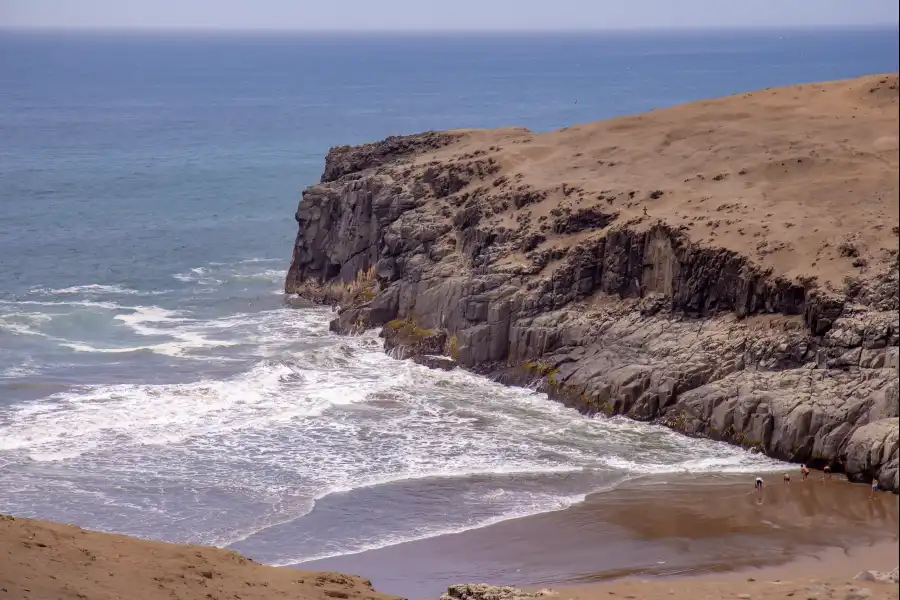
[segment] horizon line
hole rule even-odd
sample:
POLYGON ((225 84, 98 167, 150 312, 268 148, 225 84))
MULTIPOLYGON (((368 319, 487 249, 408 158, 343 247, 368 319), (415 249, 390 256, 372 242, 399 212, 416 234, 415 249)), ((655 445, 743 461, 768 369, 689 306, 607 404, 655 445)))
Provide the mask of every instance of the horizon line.
POLYGON ((208 27, 186 26, 50 26, 19 25, 9 26, 0 25, 0 33, 64 33, 71 34, 86 33, 121 34, 300 34, 324 35, 371 34, 408 35, 457 34, 562 34, 662 32, 686 32, 788 30, 801 31, 806 30, 892 28, 900 28, 900 21, 891 23, 825 24, 721 25, 630 26, 594 28, 478 28, 467 29, 413 28, 390 29, 386 28, 350 29, 263 27, 208 27))

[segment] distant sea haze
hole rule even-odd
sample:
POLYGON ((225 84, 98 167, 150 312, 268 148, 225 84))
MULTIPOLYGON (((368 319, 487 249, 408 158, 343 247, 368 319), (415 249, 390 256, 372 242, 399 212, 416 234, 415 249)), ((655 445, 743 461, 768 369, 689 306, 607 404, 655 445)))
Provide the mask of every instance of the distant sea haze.
POLYGON ((0 510, 153 538, 233 546, 262 562, 286 564, 383 548, 573 506, 593 492, 611 490, 643 474, 763 472, 781 465, 733 447, 681 437, 663 429, 619 419, 588 419, 530 390, 503 387, 463 372, 436 372, 385 356, 376 335, 339 338, 328 332, 329 310, 287 308, 279 295, 297 227, 293 215, 303 187, 318 181, 328 147, 431 129, 523 126, 539 131, 706 98, 795 83, 898 70, 898 35, 894 28, 852 30, 437 36, 178 35, 0 34, 0 342, 0 510))

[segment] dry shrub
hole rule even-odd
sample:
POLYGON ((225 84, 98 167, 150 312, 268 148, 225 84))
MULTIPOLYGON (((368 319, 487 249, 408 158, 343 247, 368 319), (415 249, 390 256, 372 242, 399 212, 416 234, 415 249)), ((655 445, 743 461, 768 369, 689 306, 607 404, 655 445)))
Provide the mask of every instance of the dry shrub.
POLYGON ((340 281, 320 282, 308 280, 301 283, 295 288, 294 293, 303 298, 317 304, 345 307, 358 305, 370 301, 376 296, 378 286, 375 274, 375 266, 359 271, 354 279, 349 281, 340 281))

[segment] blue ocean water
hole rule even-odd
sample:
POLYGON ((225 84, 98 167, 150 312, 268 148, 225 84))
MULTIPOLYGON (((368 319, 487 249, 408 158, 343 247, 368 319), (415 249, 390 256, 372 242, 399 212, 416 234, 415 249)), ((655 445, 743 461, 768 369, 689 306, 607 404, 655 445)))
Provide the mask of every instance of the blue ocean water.
POLYGON ((590 492, 645 472, 747 470, 767 465, 730 447, 690 442, 638 423, 585 419, 525 390, 508 390, 462 373, 435 373, 384 357, 375 338, 336 339, 327 332, 328 311, 288 309, 279 294, 296 226, 292 218, 303 187, 318 180, 328 147, 430 129, 522 125, 538 131, 752 89, 898 70, 897 27, 880 29, 438 36, 196 35, 0 33, 0 510, 164 539, 232 545, 266 562, 284 564, 389 545, 571 505, 590 492), (352 507, 368 494, 396 501, 373 521, 352 507))

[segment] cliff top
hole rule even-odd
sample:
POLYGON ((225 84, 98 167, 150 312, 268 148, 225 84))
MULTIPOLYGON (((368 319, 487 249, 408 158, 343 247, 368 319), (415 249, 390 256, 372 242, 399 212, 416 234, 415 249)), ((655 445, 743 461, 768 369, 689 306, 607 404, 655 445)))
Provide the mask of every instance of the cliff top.
POLYGON ((847 276, 867 276, 895 263, 898 247, 898 77, 896 73, 839 81, 782 87, 694 103, 537 134, 522 128, 434 132, 355 147, 336 148, 328 156, 325 181, 353 175, 354 171, 376 168, 398 180, 409 180, 412 172, 430 185, 437 199, 454 196, 456 206, 476 200, 487 213, 480 225, 534 234, 522 252, 510 252, 495 263, 500 266, 524 264, 527 250, 565 246, 608 233, 608 223, 639 229, 661 223, 682 231, 693 243, 732 250, 785 278, 815 278, 820 286, 838 291, 847 276))

